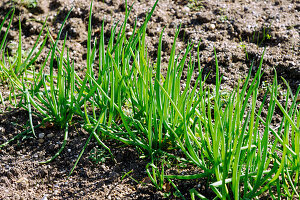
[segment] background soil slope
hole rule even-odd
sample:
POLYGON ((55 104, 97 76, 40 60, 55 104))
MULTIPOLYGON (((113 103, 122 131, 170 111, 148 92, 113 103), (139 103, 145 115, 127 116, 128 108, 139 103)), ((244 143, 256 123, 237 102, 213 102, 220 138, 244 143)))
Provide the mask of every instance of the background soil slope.
MULTIPOLYGON (((197 45, 200 41, 200 64, 206 74, 213 72, 206 83, 213 84, 215 65, 213 50, 215 47, 223 81, 223 88, 230 90, 247 74, 253 60, 255 72, 264 48, 266 48, 263 67, 265 81, 272 81, 275 67, 279 77, 284 77, 290 84, 294 91, 300 84, 299 36, 300 32, 300 0, 244 1, 239 2, 206 0, 200 1, 193 0, 183 1, 160 0, 148 25, 147 36, 147 41, 150 59, 155 62, 159 35, 165 26, 163 41, 163 57, 162 61, 166 67, 171 49, 176 28, 181 24, 181 30, 177 42, 177 53, 184 50, 189 40, 197 45)), ((78 124, 72 128, 70 143, 61 156, 49 165, 39 165, 38 162, 45 159, 54 154, 59 147, 63 137, 62 131, 51 127, 42 128, 36 131, 45 135, 37 139, 25 139, 0 150, 0 199, 111 199, 162 199, 164 195, 152 187, 144 170, 147 161, 140 161, 138 152, 134 149, 113 143, 109 144, 116 157, 117 163, 112 162, 109 158, 103 163, 95 165, 89 158, 90 154, 86 154, 70 179, 66 177, 82 147, 88 135, 82 129, 78 124), (130 176, 122 177, 126 172, 131 172, 130 176)), ((74 7, 64 29, 64 34, 68 32, 67 45, 70 49, 70 56, 75 62, 76 71, 84 73, 85 67, 88 16, 90 1, 82 0, 39 0, 36 8, 30 8, 25 4, 18 4, 13 24, 8 36, 8 47, 13 55, 18 37, 18 16, 20 16, 22 28, 22 39, 23 49, 29 51, 33 45, 42 27, 43 22, 48 15, 47 24, 54 39, 62 22, 69 10, 74 7)), ((125 6, 124 1, 112 0, 95 0, 93 6, 93 38, 98 37, 103 20, 105 25, 105 36, 109 37, 112 24, 124 20, 125 6)), ((0 143, 4 142, 23 130, 28 120, 26 112, 21 110, 6 110, 0 117, 0 143)), ((128 34, 130 34, 136 19, 138 27, 143 23, 147 12, 153 5, 155 1, 145 1, 141 0, 135 2, 129 19, 128 34)), ((0 21, 12 6, 12 1, 4 0, 0 5, 0 21)), ((193 182, 180 185, 183 191, 188 197, 185 184, 203 189, 200 183, 193 182)), ((0 85, 1 91, 4 95, 8 93, 5 85, 0 85)), ((41 63, 46 55, 42 55, 36 64, 41 63)), ((92 152, 94 144, 90 144, 88 152, 92 152)), ((203 191, 204 194, 210 195, 210 191, 203 191)), ((127 1, 130 6, 134 1, 127 1)), ((40 119, 35 119, 36 124, 40 119)), ((170 198, 176 198, 173 194, 170 198)))

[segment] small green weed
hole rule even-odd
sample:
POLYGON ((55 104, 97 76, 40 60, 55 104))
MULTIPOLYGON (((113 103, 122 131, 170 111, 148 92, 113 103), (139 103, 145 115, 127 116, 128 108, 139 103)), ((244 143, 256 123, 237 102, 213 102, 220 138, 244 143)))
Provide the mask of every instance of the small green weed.
POLYGON ((202 7, 203 9, 203 1, 201 0, 188 0, 188 2, 187 6, 191 9, 197 11, 199 11, 202 7))
POLYGON ((12 0, 12 1, 14 4, 21 5, 25 7, 30 9, 32 8, 36 8, 38 3, 38 1, 36 0, 12 0))
POLYGON ((90 154, 89 158, 93 163, 97 164, 101 163, 105 163, 105 162, 109 157, 110 159, 110 156, 108 152, 107 151, 107 150, 100 148, 95 148, 97 147, 93 148, 90 152, 90 154))
POLYGON ((223 14, 225 13, 224 9, 220 8, 219 9, 219 13, 220 15, 219 20, 222 22, 224 22, 228 20, 228 19, 227 15, 223 14))
POLYGON ((271 38, 270 29, 270 25, 269 27, 265 27, 265 25, 262 29, 262 31, 254 31, 252 38, 252 42, 256 43, 259 48, 264 42, 265 42, 270 40, 271 38))
POLYGON ((246 46, 244 42, 243 43, 241 36, 240 39, 240 46, 244 51, 246 56, 246 60, 249 60, 249 58, 246 46))

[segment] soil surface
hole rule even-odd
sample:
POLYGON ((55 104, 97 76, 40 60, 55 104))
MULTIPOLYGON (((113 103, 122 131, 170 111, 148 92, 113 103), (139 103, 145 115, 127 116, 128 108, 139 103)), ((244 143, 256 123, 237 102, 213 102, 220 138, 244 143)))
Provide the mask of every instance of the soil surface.
MULTIPOLYGON (((250 65, 254 62, 253 73, 257 68, 264 49, 266 50, 263 60, 264 81, 272 81, 275 68, 279 77, 283 77, 289 82, 294 92, 300 84, 300 36, 300 0, 245 1, 181 0, 160 0, 148 25, 147 36, 148 52, 151 60, 155 62, 159 35, 164 27, 162 63, 166 66, 172 46, 176 29, 181 23, 181 28, 177 44, 177 53, 183 51, 189 41, 197 45, 200 41, 200 65, 204 70, 204 74, 212 73, 206 82, 209 84, 214 84, 215 63, 213 50, 216 49, 220 72, 223 76, 222 87, 231 90, 242 79, 247 75, 250 65)), ((90 143, 87 150, 71 177, 67 177, 88 136, 78 123, 71 127, 70 139, 67 147, 59 157, 51 163, 42 165, 38 162, 48 159, 57 152, 63 140, 63 131, 49 125, 36 130, 37 138, 23 138, 0 150, 0 199, 152 199, 180 199, 167 184, 162 192, 155 190, 145 171, 147 160, 142 160, 137 150, 132 147, 125 147, 110 141, 106 141, 107 145, 111 148, 115 157, 115 161, 109 157, 101 162, 96 163, 94 157, 102 152, 95 143, 90 143)), ((18 16, 20 16, 22 28, 22 44, 25 51, 30 51, 39 34, 44 20, 48 17, 46 22, 52 35, 55 39, 62 22, 69 11, 73 7, 62 36, 68 32, 67 45, 70 49, 70 56, 75 62, 77 73, 84 72, 85 68, 88 17, 90 1, 82 0, 39 0, 36 8, 30 8, 29 4, 21 3, 17 5, 16 14, 10 31, 8 35, 8 47, 12 55, 15 50, 18 39, 18 16)), ((124 20, 125 6, 124 1, 114 0, 95 0, 93 4, 93 38, 98 37, 102 22, 105 26, 105 36, 109 36, 111 27, 115 22, 124 20)), ((24 130, 28 123, 28 115, 26 111, 13 109, 7 109, 4 113, 0 115, 0 140, 1 144, 24 130)), ((139 0, 134 3, 130 16, 127 30, 130 35, 136 19, 137 26, 141 26, 147 13, 153 5, 154 1, 139 0)), ((204 187, 205 183, 180 183, 176 184, 188 199, 188 188, 197 187, 209 198, 214 198, 211 192, 204 187)), ((0 3, 0 21, 4 17, 12 5, 11 1, 5 0, 0 3)), ((7 95, 8 91, 4 85, 0 85, 1 94, 7 95)), ((42 55, 35 64, 42 63, 46 55, 42 55)), ((36 125, 41 119, 34 119, 36 125)), ((0 38, 4 35, 2 30, 0 38)), ((127 4, 133 4, 131 0, 127 4)))

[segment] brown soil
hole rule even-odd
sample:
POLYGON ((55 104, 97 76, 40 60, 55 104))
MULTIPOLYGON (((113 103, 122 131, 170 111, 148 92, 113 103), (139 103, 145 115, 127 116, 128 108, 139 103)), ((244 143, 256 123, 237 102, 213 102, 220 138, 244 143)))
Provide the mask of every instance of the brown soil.
MULTIPOLYGON (((213 49, 216 49, 221 74, 223 75, 223 87, 231 90, 238 80, 245 77, 253 60, 254 64, 253 72, 257 69, 260 57, 266 47, 263 68, 265 81, 272 81, 275 67, 279 77, 285 78, 290 84, 294 92, 300 84, 299 50, 300 8, 300 0, 245 1, 239 2, 206 0, 202 1, 160 0, 149 24, 146 37, 150 58, 155 61, 159 34, 165 26, 163 42, 163 63, 167 64, 176 28, 181 22, 182 26, 177 43, 177 53, 185 48, 188 41, 198 44, 201 38, 200 49, 200 61, 205 73, 213 72, 207 83, 212 85, 215 68, 213 49)), ((152 199, 162 199, 164 194, 152 187, 145 171, 146 160, 141 160, 137 151, 132 147, 125 147, 114 142, 106 141, 116 157, 116 164, 108 157, 105 162, 96 164, 89 158, 96 147, 96 143, 91 143, 75 171, 70 178, 66 178, 88 136, 78 123, 71 127, 71 136, 67 147, 59 157, 51 164, 41 165, 37 163, 48 158, 56 153, 63 139, 63 131, 52 127, 36 129, 37 134, 44 133, 44 138, 23 138, 0 150, 0 199, 152 199), (126 172, 130 172, 129 176, 122 177, 126 172)), ((12 51, 14 47, 13 42, 17 41, 18 35, 18 14, 21 18, 23 49, 28 50, 32 47, 41 29, 44 19, 48 16, 47 24, 54 39, 60 26, 68 11, 73 7, 71 14, 64 29, 64 34, 68 32, 67 45, 70 49, 70 56, 75 62, 77 72, 83 72, 85 68, 87 29, 88 16, 90 1, 82 0, 39 0, 36 8, 26 8, 26 5, 19 5, 16 10, 16 16, 8 36, 8 47, 12 51)), ((125 4, 118 0, 95 0, 93 10, 93 37, 97 37, 103 20, 105 25, 105 35, 109 37, 111 25, 118 20, 124 20, 125 4)), ((28 123, 28 114, 21 110, 6 110, 0 117, 0 144, 24 130, 28 123)), ((131 32, 135 18, 139 27, 144 21, 147 11, 151 9, 154 1, 141 0, 134 3, 127 32, 131 32)), ((188 188, 195 187, 203 187, 203 194, 213 198, 211 191, 197 182, 185 183, 178 182, 178 187, 188 199, 188 188)), ((0 5, 0 20, 7 13, 11 5, 8 0, 4 0, 0 5)), ((4 95, 8 93, 3 84, 0 88, 4 95)), ((45 54, 38 59, 37 64, 41 63, 45 58, 45 54)), ((165 193, 174 191, 166 188, 165 193)), ((172 193, 169 198, 177 199, 172 193)), ((129 1, 129 6, 134 1, 129 1)), ((34 119, 37 124, 39 119, 34 119)))

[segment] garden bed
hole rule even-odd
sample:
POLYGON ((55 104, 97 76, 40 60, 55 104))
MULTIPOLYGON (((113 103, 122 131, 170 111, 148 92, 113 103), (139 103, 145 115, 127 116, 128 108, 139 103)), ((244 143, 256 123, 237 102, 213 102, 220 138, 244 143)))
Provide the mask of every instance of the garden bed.
MULTIPOLYGON (((63 124, 60 128, 55 122, 45 122, 37 115, 28 115, 28 106, 23 99, 23 108, 14 108, 9 99, 11 88, 8 83, 11 79, 1 74, 0 92, 5 100, 1 106, 2 112, 0 116, 0 145, 25 130, 30 130, 31 125, 42 125, 35 129, 36 139, 32 133, 25 134, 0 149, 1 170, 0 175, 0 199, 148 199, 173 199, 192 198, 195 190, 209 199, 216 197, 215 187, 210 186, 215 180, 215 175, 181 181, 180 175, 206 174, 204 169, 191 161, 185 162, 168 157, 166 153, 170 153, 176 157, 186 159, 184 148, 177 144, 173 147, 168 138, 163 145, 156 139, 147 148, 135 141, 124 140, 117 134, 115 141, 110 135, 115 129, 102 138, 114 157, 94 138, 87 146, 81 159, 70 177, 67 177, 86 142, 97 123, 98 116, 92 116, 94 100, 80 106, 89 106, 92 128, 83 123, 85 110, 82 108, 82 116, 75 115, 68 123, 68 143, 59 156, 50 163, 44 164, 38 163, 50 158, 57 152, 63 143, 65 134, 63 124), (163 183, 154 184, 146 169, 156 173, 156 168, 149 164, 157 164, 160 173, 164 164, 166 178, 163 183), (163 158, 150 158, 149 151, 163 158), (161 151, 165 153, 157 153, 156 148, 161 151), (173 174, 177 174, 177 178, 172 177, 173 174)), ((180 88, 184 91, 187 81, 198 90, 199 76, 207 78, 203 87, 212 89, 212 111, 217 103, 214 95, 219 95, 215 90, 220 91, 220 105, 230 100, 230 94, 238 85, 239 79, 244 84, 248 74, 250 83, 261 68, 263 72, 257 92, 256 106, 266 103, 262 108, 261 117, 269 116, 269 105, 277 106, 270 122, 271 130, 277 130, 281 122, 287 118, 278 107, 278 103, 296 107, 291 118, 299 124, 299 110, 292 96, 288 99, 287 92, 295 94, 300 83, 299 33, 300 1, 283 1, 236 3, 224 1, 166 1, 160 0, 157 5, 149 21, 145 34, 145 38, 150 66, 154 66, 153 71, 158 70, 157 60, 160 56, 162 77, 168 77, 170 56, 179 54, 179 59, 183 58, 189 42, 195 43, 190 52, 195 59, 188 58, 184 64, 176 68, 179 72, 183 68, 181 79, 176 81, 181 84, 180 88), (279 101, 275 102, 269 95, 265 103, 263 97, 268 87, 278 90, 276 94, 279 101), (273 82, 276 68, 279 85, 273 82), (171 48, 177 35, 175 53, 171 48), (191 59, 195 62, 193 69, 188 63, 191 59), (289 89, 281 77, 289 83, 289 89), (164 30, 160 44, 160 33, 164 30), (192 68, 194 73, 189 73, 192 68)), ((51 62, 46 62, 47 53, 51 51, 66 16, 70 14, 63 27, 60 39, 57 43, 58 49, 69 48, 69 56, 74 64, 74 70, 82 82, 87 72, 88 59, 93 53, 93 44, 90 48, 87 42, 103 37, 103 48, 108 46, 114 22, 120 21, 116 27, 118 31, 126 17, 126 5, 121 1, 94 1, 92 14, 89 19, 90 1, 39 0, 36 5, 31 1, 14 1, 16 5, 15 15, 12 19, 12 24, 8 32, 6 49, 7 55, 12 61, 18 58, 19 36, 22 40, 22 55, 27 56, 38 38, 45 20, 49 35, 43 50, 34 63, 37 73, 45 61, 45 71, 49 74, 51 62), (19 19, 22 30, 19 35, 19 19)), ((136 21, 137 28, 141 28, 155 1, 141 1, 134 3, 123 33, 128 40, 135 34, 134 27, 136 21)), ((124 120, 117 112, 127 112, 130 117, 135 111, 138 118, 143 115, 131 108, 127 98, 122 108, 116 106, 107 110, 114 112, 111 120, 109 113, 107 118, 108 124, 114 123, 124 131, 131 132, 120 124, 124 120)), ((259 199, 283 195, 287 190, 277 192, 275 186, 259 195, 259 199)), ((12 6, 11 1, 5 0, 0 5, 1 22, 12 6)), ((169 97, 158 83, 154 81, 156 95, 163 94, 166 102, 169 97)), ((175 122, 181 121, 175 105, 169 102, 175 122)), ((299 194, 299 180, 294 180, 297 186, 287 189, 292 197, 296 198, 295 189, 299 194)), ((59 55, 52 64, 56 75, 59 72, 60 64, 59 55)), ((283 144, 289 144, 284 141, 277 145, 282 150, 274 159, 279 162, 284 151, 283 144)), ((98 66, 102 61, 98 53, 95 58, 95 73, 99 70, 98 66)), ((294 142, 300 138, 290 138, 290 148, 297 152, 294 142)), ((273 159, 264 170, 275 169, 273 159)), ((9 21, 8 17, 0 36, 1 41, 9 21)), ((233 187, 228 194, 231 198, 235 197, 236 191, 233 187)), ((270 142, 274 141, 278 142, 275 136, 270 134, 270 142)), ((45 38, 47 28, 43 30, 41 41, 45 38)), ((148 128, 143 123, 149 119, 140 118, 143 127, 148 128)), ((138 71, 134 73, 150 76, 151 71, 144 74, 138 71)), ((260 134, 263 135, 264 126, 259 126, 260 134)), ((297 135, 298 130, 292 127, 291 132, 297 135)), ((32 106, 33 113, 38 113, 38 109, 32 106)), ((97 85, 91 78, 89 85, 97 85)), ((134 60, 130 60, 130 65, 134 66, 134 60)), ((287 156, 291 159, 295 159, 292 154, 287 156)), ((114 74, 106 76, 117 78, 114 74)), ((142 84, 145 80, 135 81, 142 84)), ((127 84, 133 84, 129 78, 127 84)), ((135 107, 141 111, 144 107, 135 107)), ((251 95, 250 102, 255 98, 251 95)), ((146 64, 138 60, 141 65, 146 64)), ((153 73, 153 80, 157 73, 153 73)), ((186 142, 187 138, 180 138, 186 142)), ((210 100, 209 95, 204 97, 210 100)), ((141 75, 136 75, 137 80, 141 75)), ((266 185, 262 184, 260 189, 266 185)))

